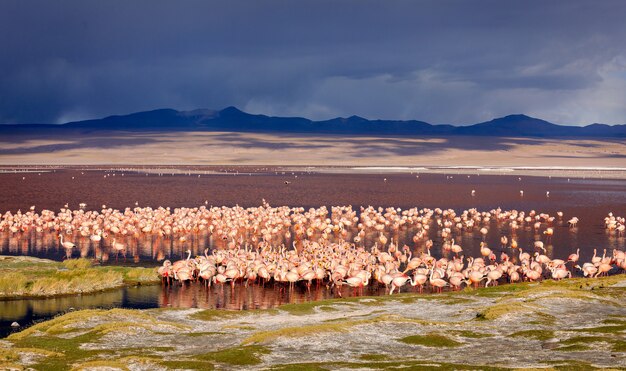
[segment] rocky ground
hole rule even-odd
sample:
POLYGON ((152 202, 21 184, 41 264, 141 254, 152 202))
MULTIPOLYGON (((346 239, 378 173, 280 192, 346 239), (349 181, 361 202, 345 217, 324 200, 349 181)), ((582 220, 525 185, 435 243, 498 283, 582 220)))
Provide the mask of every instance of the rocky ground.
POLYGON ((34 326, 0 341, 0 368, 53 370, 58 369, 147 370, 184 369, 440 369, 482 369, 536 368, 561 369, 626 368, 626 276, 622 274, 598 279, 571 279, 559 282, 526 283, 435 294, 403 294, 381 297, 360 297, 282 306, 272 310, 232 312, 228 311, 187 309, 127 310, 89 310, 73 312, 34 326))

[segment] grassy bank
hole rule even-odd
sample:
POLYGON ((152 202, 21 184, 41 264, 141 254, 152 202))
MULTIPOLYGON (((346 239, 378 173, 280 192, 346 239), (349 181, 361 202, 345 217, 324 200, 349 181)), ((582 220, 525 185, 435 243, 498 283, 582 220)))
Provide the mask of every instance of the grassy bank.
POLYGON ((140 283, 158 283, 159 279, 154 268, 128 267, 107 267, 93 266, 88 259, 72 259, 60 262, 29 257, 0 256, 0 298, 8 299, 22 297, 36 297, 88 293, 121 287, 125 285, 140 283))
POLYGON ((0 341, 0 367, 31 368, 38 370, 102 369, 115 370, 144 369, 250 369, 293 370, 374 369, 500 370, 517 369, 581 370, 626 368, 626 274, 609 277, 528 283, 430 295, 409 293, 390 296, 349 298, 288 305, 269 310, 237 311, 182 309, 127 310, 123 309, 75 311, 33 326, 0 341))

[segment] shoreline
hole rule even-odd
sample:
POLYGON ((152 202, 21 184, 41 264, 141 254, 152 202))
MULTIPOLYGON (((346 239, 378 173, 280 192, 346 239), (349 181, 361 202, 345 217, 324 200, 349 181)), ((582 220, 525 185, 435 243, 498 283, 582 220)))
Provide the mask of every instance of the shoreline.
POLYGON ((271 175, 276 173, 293 172, 328 174, 435 174, 458 175, 498 175, 593 179, 626 179, 626 167, 550 166, 493 166, 465 165, 453 166, 362 166, 288 165, 284 166, 266 165, 234 165, 230 164, 214 165, 169 165, 165 164, 143 165, 116 165, 112 164, 88 165, 71 165, 0 165, 0 175, 7 174, 18 174, 49 173, 58 170, 93 171, 173 175, 225 176, 242 175, 271 175))
POLYGON ((111 164, 115 166, 129 165, 129 157, 137 167, 154 165, 179 166, 186 164, 198 166, 258 166, 287 167, 291 166, 350 167, 418 167, 423 165, 449 167, 556 167, 560 168, 581 167, 592 169, 603 168, 623 168, 626 157, 626 138, 567 139, 504 137, 426 137, 370 136, 363 137, 308 135, 283 135, 276 133, 201 132, 170 133, 130 133, 102 136, 93 134, 43 139, 29 136, 13 141, 10 135, 0 147, 0 164, 21 166, 37 164, 82 166, 111 164), (92 140, 101 144, 96 148, 87 146, 92 140))
POLYGON ((44 299, 94 294, 126 287, 161 283, 155 269, 139 267, 107 266, 94 266, 86 259, 71 259, 60 262, 28 256, 22 256, 0 255, 0 267, 2 271, 0 275, 0 301, 6 301, 36 299, 44 299), (82 284, 81 279, 93 286, 83 286, 79 289, 75 288, 77 284, 82 284), (49 287, 54 287, 54 291, 47 291, 49 287), (23 264, 31 264, 31 267, 24 267, 23 264), (41 291, 32 292, 36 288, 41 291), (37 269, 36 275, 31 274, 37 269))
POLYGON ((588 279, 584 278, 498 286, 428 295, 409 293, 378 297, 366 296, 287 305, 265 310, 233 311, 189 309, 105 310, 85 310, 72 312, 38 324, 0 340, 5 359, 0 361, 0 366, 47 368, 59 367, 126 369, 218 368, 239 369, 328 369, 343 368, 436 367, 443 369, 487 368, 494 369, 544 368, 551 367, 558 369, 609 367, 626 367, 625 305, 626 275, 619 275, 588 279), (486 347, 491 350, 490 362, 486 365, 483 351, 486 347), (132 355, 138 349, 143 349, 140 357, 132 355), (382 342, 390 347, 379 347, 382 342))
POLYGON ((95 295, 128 287, 148 286, 159 285, 160 281, 156 282, 146 281, 138 281, 134 282, 125 282, 123 285, 96 290, 77 293, 63 293, 47 295, 42 295, 10 296, 0 296, 0 302, 16 301, 23 300, 40 300, 60 298, 81 296, 86 295, 95 295))

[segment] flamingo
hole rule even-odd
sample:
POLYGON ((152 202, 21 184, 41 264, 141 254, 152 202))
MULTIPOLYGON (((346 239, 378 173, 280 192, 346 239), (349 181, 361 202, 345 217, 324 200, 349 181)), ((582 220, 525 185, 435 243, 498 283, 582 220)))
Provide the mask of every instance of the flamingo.
POLYGON ((98 232, 90 236, 90 240, 94 242, 95 243, 99 243, 101 241, 102 237, 102 231, 98 230, 98 232))
MULTIPOLYGON (((100 242, 111 234, 115 237, 109 247, 125 254, 128 248, 124 242, 141 244, 140 238, 146 238, 144 245, 155 237, 181 247, 190 242, 201 243, 206 236, 211 236, 220 248, 191 260, 191 251, 187 249, 187 259, 172 263, 167 260, 158 272, 166 282, 173 277, 182 282, 201 277, 206 284, 229 281, 234 286, 238 281, 248 285, 260 277, 264 281, 289 282, 291 289, 299 281, 305 281, 309 289, 313 279, 338 286, 349 285, 358 289, 372 278, 388 287, 391 295, 409 282, 421 291, 428 280, 440 280, 457 289, 464 283, 476 285, 487 278, 486 286, 495 284, 505 273, 509 282, 541 279, 545 269, 555 279, 568 278, 566 265, 569 261, 587 277, 609 274, 612 269, 626 268, 626 254, 615 249, 610 257, 605 250, 601 257, 595 252, 591 262, 580 265, 580 248, 565 260, 548 258, 542 241, 536 241, 537 252, 532 256, 519 250, 519 267, 515 258, 501 253, 500 264, 496 264, 496 255, 483 241, 478 258, 460 258, 463 249, 455 243, 455 233, 478 231, 484 236, 488 235, 491 217, 499 223, 509 223, 511 235, 499 237, 502 247, 518 248, 516 230, 522 227, 537 234, 546 222, 546 244, 553 232, 552 224, 556 218, 544 213, 494 210, 482 213, 475 209, 465 210, 460 215, 451 209, 437 209, 361 208, 360 216, 349 207, 318 208, 306 211, 302 208, 271 207, 264 201, 260 207, 246 209, 238 207, 157 208, 137 208, 121 211, 104 207, 97 212, 64 208, 57 214, 48 210, 36 214, 33 207, 28 211, 0 215, 0 231, 8 232, 9 239, 21 234, 26 241, 34 229, 41 239, 40 233, 54 232, 70 258, 72 249, 80 244, 83 253, 89 244, 66 242, 64 236, 76 236, 81 240, 89 238, 100 252, 100 242), (443 257, 438 259, 430 253, 433 243, 429 229, 435 222, 441 235, 443 257), (409 248, 398 240, 405 229, 408 235, 424 253, 414 259, 409 248), (365 243, 372 240, 377 243, 366 251, 365 243), (454 258, 446 257, 448 251, 454 252, 454 258)), ((626 221, 610 214, 605 220, 608 238, 619 238, 618 230, 626 221)), ((159 260, 163 260, 167 252, 160 245, 154 255, 159 260)), ((433 291, 440 291, 444 286, 431 285, 433 291)), ((108 260, 108 252, 102 252, 102 260, 108 260)))
POLYGON ((553 234, 554 233, 553 228, 548 227, 543 233, 548 237, 546 238, 549 242, 550 241, 553 234))
POLYGON ((597 272, 595 276, 593 277, 597 277, 601 275, 608 275, 608 273, 612 268, 612 266, 610 264, 606 263, 601 263, 597 268, 597 272))
POLYGON ((116 251, 116 261, 118 260, 118 256, 120 251, 124 251, 124 260, 126 260, 126 245, 125 245, 122 243, 116 242, 116 239, 114 238, 112 243, 111 245, 116 251))
POLYGON ((490 282, 494 282, 494 286, 498 284, 498 280, 501 278, 502 274, 502 272, 496 268, 492 270, 487 273, 487 280, 485 286, 486 287, 488 286, 490 282))
POLYGON ((468 281, 469 283, 474 285, 475 288, 477 288, 480 282, 485 278, 483 273, 477 270, 471 270, 468 274, 468 281))
POLYGON ((597 255, 597 251, 594 247, 593 253, 594 252, 591 262, 593 265, 598 266, 602 260, 602 258, 598 256, 597 255))
POLYGON ((598 271, 598 269, 594 264, 590 263, 586 263, 581 267, 580 265, 576 265, 575 267, 582 271, 584 276, 587 277, 593 277, 598 271))
POLYGON ((425 284, 428 279, 427 275, 421 272, 416 271, 414 274, 413 281, 410 282, 413 287, 417 285, 419 286, 419 292, 421 293, 423 289, 423 285, 425 284))
POLYGON ((579 259, 579 248, 577 248, 576 253, 571 254, 569 255, 567 260, 568 262, 572 262, 574 265, 579 259))
POLYGON ((161 277, 163 283, 168 284, 169 280, 173 277, 171 277, 172 272, 171 267, 172 264, 170 260, 165 260, 162 266, 158 268, 158 273, 161 277))
POLYGON ((483 257, 487 257, 491 255, 492 254, 492 250, 488 248, 486 244, 483 242, 481 242, 480 247, 480 252, 483 257))
POLYGON ((401 287, 405 285, 407 282, 411 280, 407 275, 403 274, 399 274, 392 278, 391 285, 392 287, 388 295, 392 295, 394 290, 397 288, 399 292, 401 287))
POLYGON ((456 244, 455 245, 455 241, 453 238, 451 246, 451 251, 457 255, 463 251, 463 250, 460 245, 456 244))
POLYGON ((61 233, 60 238, 61 244, 64 248, 70 250, 77 246, 73 243, 69 241, 64 241, 64 238, 62 234, 61 233))
POLYGON ((298 281, 300 277, 299 276, 296 272, 290 271, 288 271, 285 276, 285 277, 289 283, 290 290, 293 290, 294 284, 294 283, 298 281))
POLYGON ((564 278, 569 277, 571 278, 571 272, 566 269, 558 268, 554 268, 551 270, 552 274, 552 278, 556 280, 560 280, 564 278))
POLYGON ((437 290, 440 294, 442 291, 443 287, 448 286, 449 286, 448 282, 440 278, 433 278, 434 270, 434 269, 432 269, 430 274, 429 281, 430 285, 434 288, 437 288, 437 290))
POLYGON ((352 287, 356 290, 357 288, 361 289, 365 286, 367 286, 369 282, 369 278, 366 277, 365 281, 360 277, 353 276, 346 279, 344 282, 345 283, 352 287))

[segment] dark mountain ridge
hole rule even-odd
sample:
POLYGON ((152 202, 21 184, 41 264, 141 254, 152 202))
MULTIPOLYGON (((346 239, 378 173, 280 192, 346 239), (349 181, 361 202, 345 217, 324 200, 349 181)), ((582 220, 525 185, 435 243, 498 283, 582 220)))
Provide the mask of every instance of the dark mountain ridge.
POLYGON ((104 131, 158 132, 203 131, 254 132, 328 134, 335 134, 359 136, 376 135, 434 136, 451 135, 486 136, 552 137, 626 137, 626 125, 615 125, 611 126, 597 123, 582 127, 557 125, 547 121, 520 114, 511 115, 467 126, 433 125, 426 122, 414 120, 370 120, 357 116, 319 121, 315 121, 299 117, 277 117, 255 114, 249 114, 234 107, 228 107, 219 111, 204 109, 189 111, 179 111, 172 109, 160 109, 123 115, 110 116, 105 118, 71 122, 59 125, 49 124, 34 124, 0 125, 0 133, 9 134, 30 134, 51 135, 71 132, 81 134, 104 131))

